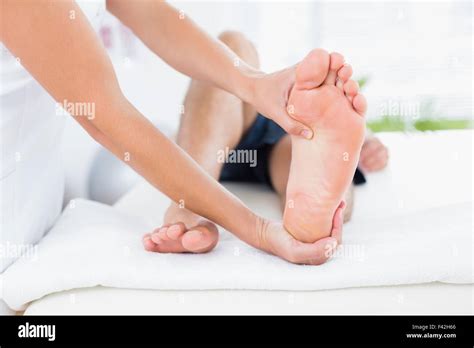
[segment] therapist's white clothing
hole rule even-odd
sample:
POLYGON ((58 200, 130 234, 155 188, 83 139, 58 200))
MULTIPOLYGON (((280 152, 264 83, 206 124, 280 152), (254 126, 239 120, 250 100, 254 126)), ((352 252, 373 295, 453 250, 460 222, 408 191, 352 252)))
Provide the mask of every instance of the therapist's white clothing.
MULTIPOLYGON (((65 118, 64 114, 57 112, 56 103, 52 98, 21 65, 19 61, 0 43, 0 147, 1 151, 0 166, 0 272, 7 268, 13 261, 23 254, 24 257, 36 257, 34 244, 38 242, 51 227, 61 212, 64 192, 64 178, 60 154, 60 140, 65 118)), ((96 29, 100 23, 100 19, 105 10, 105 1, 80 1, 76 2, 96 29)))

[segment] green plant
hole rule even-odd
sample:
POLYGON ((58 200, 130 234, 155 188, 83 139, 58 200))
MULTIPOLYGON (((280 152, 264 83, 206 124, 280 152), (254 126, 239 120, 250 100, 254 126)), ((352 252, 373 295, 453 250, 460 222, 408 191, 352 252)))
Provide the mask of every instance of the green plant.
POLYGON ((369 120, 367 123, 367 127, 373 132, 399 132, 407 130, 407 126, 405 121, 399 116, 383 116, 373 120, 369 120))
POLYGON ((441 130, 464 129, 473 129, 473 124, 472 120, 468 119, 458 119, 432 118, 434 119, 428 118, 424 118, 418 120, 413 123, 414 128, 419 131, 432 131, 441 130))
MULTIPOLYGON (((473 120, 465 118, 451 119, 444 118, 439 116, 436 111, 435 102, 433 99, 427 99, 422 102, 419 111, 421 118, 416 119, 404 117, 398 113, 396 114, 384 114, 375 119, 369 120, 367 123, 367 127, 373 132, 391 132, 414 131, 431 131, 442 130, 465 129, 473 129, 474 127, 473 120)), ((370 79, 368 75, 357 78, 361 90, 366 86, 370 79)))
POLYGON ((368 83, 369 79, 369 76, 363 76, 361 77, 360 77, 357 81, 361 90, 362 90, 364 86, 368 83))

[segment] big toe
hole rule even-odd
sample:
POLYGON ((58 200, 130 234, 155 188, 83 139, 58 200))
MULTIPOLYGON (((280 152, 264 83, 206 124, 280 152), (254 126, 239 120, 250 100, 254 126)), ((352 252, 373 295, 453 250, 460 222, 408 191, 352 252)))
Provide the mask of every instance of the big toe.
POLYGON ((336 80, 338 75, 338 71, 343 67, 344 63, 344 57, 340 54, 336 52, 334 52, 330 54, 330 62, 329 71, 324 81, 324 84, 329 85, 336 85, 336 80))
POLYGON ((208 221, 202 221, 197 225, 188 230, 184 235, 181 241, 184 248, 191 252, 196 253, 204 253, 209 251, 213 249, 216 245, 218 241, 218 236, 219 236, 217 228, 214 224, 208 221))
POLYGON ((295 86, 300 89, 311 89, 319 87, 323 82, 327 75, 330 63, 330 57, 327 51, 320 49, 313 49, 298 65, 296 69, 296 81, 295 86))

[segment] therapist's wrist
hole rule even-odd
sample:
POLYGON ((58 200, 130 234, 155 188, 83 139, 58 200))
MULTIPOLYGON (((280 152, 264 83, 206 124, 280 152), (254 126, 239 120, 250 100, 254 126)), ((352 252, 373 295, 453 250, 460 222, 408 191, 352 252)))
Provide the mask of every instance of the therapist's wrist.
POLYGON ((243 211, 236 214, 236 218, 233 219, 232 225, 228 230, 238 237, 240 239, 246 243, 252 246, 261 250, 267 251, 265 247, 265 240, 264 236, 265 226, 266 220, 256 214, 246 207, 245 208, 245 212, 243 211))
POLYGON ((246 64, 242 63, 242 65, 238 66, 238 72, 235 85, 236 87, 234 93, 235 95, 245 102, 253 105, 256 95, 256 89, 257 81, 267 74, 259 70, 255 69, 251 67, 246 64))
POLYGON ((267 240, 267 234, 269 221, 259 215, 253 214, 248 228, 250 240, 249 244, 256 248, 266 252, 273 253, 271 249, 267 240))

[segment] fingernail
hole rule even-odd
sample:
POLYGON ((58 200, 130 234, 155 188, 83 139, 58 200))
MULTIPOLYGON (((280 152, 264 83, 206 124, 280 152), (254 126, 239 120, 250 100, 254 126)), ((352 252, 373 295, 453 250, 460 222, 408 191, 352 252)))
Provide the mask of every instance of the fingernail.
POLYGON ((313 135, 311 131, 307 129, 305 129, 301 131, 301 136, 308 140, 312 138, 313 135))

